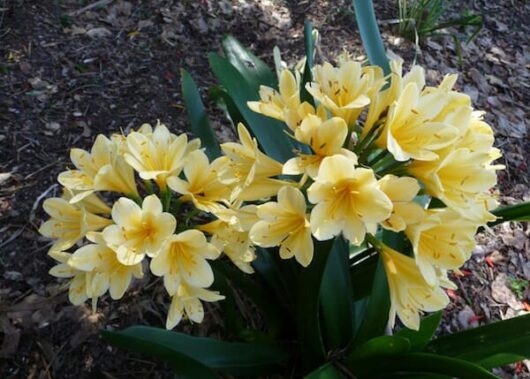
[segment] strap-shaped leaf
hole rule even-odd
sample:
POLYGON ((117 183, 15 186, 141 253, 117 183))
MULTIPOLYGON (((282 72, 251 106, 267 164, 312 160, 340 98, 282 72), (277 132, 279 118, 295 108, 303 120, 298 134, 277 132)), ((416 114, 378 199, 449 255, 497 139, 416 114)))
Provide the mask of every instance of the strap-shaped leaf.
POLYGON ((234 132, 237 132, 237 125, 240 123, 245 123, 245 121, 232 99, 225 90, 218 86, 211 86, 208 91, 210 97, 216 104, 220 108, 224 111, 227 117, 231 121, 232 127, 234 132))
POLYGON ((266 154, 280 162, 284 162, 293 156, 293 145, 286 133, 286 126, 282 123, 254 112, 247 106, 247 101, 260 100, 257 91, 253 89, 237 69, 231 65, 229 61, 212 52, 209 56, 210 65, 221 84, 227 91, 239 111, 246 121, 246 125, 256 137, 261 146, 266 154))
POLYGON ((268 65, 254 55, 241 44, 238 40, 231 36, 227 36, 223 39, 222 46, 226 57, 233 67, 241 74, 244 79, 255 92, 259 91, 260 85, 268 86, 273 88, 277 86, 277 77, 268 65))
POLYGON ((367 256, 364 260, 355 264, 351 267, 351 277, 353 289, 353 296, 355 300, 359 300, 366 297, 370 295, 375 273, 377 268, 378 256, 377 254, 372 254, 367 256))
POLYGON ((451 378, 466 379, 497 379, 497 377, 486 370, 482 367, 464 360, 435 354, 417 353, 411 353, 407 354, 402 354, 382 356, 373 356, 348 362, 348 366, 351 370, 357 379, 373 379, 399 377, 394 374, 402 374, 401 378, 411 378, 415 374, 429 374, 444 375, 451 378))
POLYGON ((418 331, 414 330, 404 327, 397 333, 395 335, 409 340, 411 344, 412 351, 422 351, 425 347, 431 340, 439 325, 442 318, 442 312, 440 311, 432 314, 426 317, 421 320, 420 327, 418 331))
POLYGON ((410 341, 405 338, 394 336, 379 336, 368 341, 361 345, 348 356, 348 360, 353 362, 353 361, 373 356, 382 356, 409 353, 411 346, 410 341))
POLYGON ((304 41, 306 60, 304 67, 304 73, 303 71, 302 81, 300 85, 300 95, 301 101, 305 101, 314 106, 314 102, 313 98, 305 88, 306 84, 312 81, 312 70, 314 62, 313 61, 315 44, 316 42, 313 37, 313 31, 311 22, 306 20, 304 24, 304 41))
MULTIPOLYGON (((169 362, 174 365, 179 373, 179 363, 173 363, 173 360, 187 362, 184 358, 198 364, 192 368, 204 367, 227 374, 260 376, 278 370, 289 358, 288 352, 280 346, 248 343, 227 342, 209 338, 197 337, 153 327, 136 326, 117 332, 104 331, 103 335, 104 339, 117 346, 141 353, 150 355, 169 362)), ((207 371, 196 374, 195 378, 213 378, 216 376, 205 376, 207 371)))
POLYGON ((518 361, 523 359, 530 358, 530 314, 509 319, 497 322, 460 332, 440 337, 430 342, 426 347, 426 351, 444 355, 456 357, 478 363, 484 367, 491 368, 500 366, 518 361))
POLYGON ((219 302, 223 317, 223 322, 226 332, 238 337, 242 337, 245 326, 245 322, 235 300, 234 293, 234 289, 229 284, 227 279, 220 270, 214 270, 215 279, 211 289, 218 291, 225 296, 224 300, 219 302))
POLYGON ((193 79, 187 71, 183 69, 181 71, 181 80, 182 92, 192 132, 198 137, 200 138, 202 146, 205 147, 208 157, 211 161, 221 155, 221 151, 218 144, 214 133, 210 126, 207 115, 196 85, 193 79))
POLYGON ((499 207, 491 212, 499 218, 495 221, 487 225, 491 226, 507 221, 530 221, 530 202, 525 202, 523 203, 505 206, 499 207))
POLYGON ((346 377, 331 363, 328 363, 324 365, 313 371, 303 378, 305 379, 342 379, 346 377))
POLYGON ((336 238, 327 261, 322 281, 320 292, 320 298, 323 333, 326 343, 327 348, 331 350, 343 348, 349 344, 353 337, 354 326, 353 293, 349 267, 349 247, 347 242, 340 236, 336 238))

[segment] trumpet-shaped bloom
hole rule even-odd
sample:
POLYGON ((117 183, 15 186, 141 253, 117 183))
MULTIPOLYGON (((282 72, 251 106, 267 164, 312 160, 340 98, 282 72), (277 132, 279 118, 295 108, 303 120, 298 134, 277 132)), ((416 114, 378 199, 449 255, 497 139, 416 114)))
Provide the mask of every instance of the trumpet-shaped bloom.
POLYGON ((384 83, 382 76, 376 73, 377 69, 373 67, 369 67, 363 68, 360 63, 346 59, 341 61, 339 67, 334 67, 327 62, 322 65, 318 65, 313 68, 313 74, 314 82, 306 84, 306 88, 309 93, 335 116, 343 118, 348 125, 353 125, 362 111, 370 102, 370 95, 378 91, 384 83))
POLYGON ((455 270, 461 267, 470 256, 471 251, 475 248, 475 241, 474 237, 478 225, 474 222, 464 218, 455 211, 448 208, 426 210, 426 217, 419 223, 407 226, 406 233, 413 246, 416 262, 422 274, 427 282, 431 285, 435 284, 437 280, 436 269, 455 270))
POLYGON ((40 234, 56 240, 50 249, 50 252, 65 250, 70 248, 85 236, 88 232, 102 229, 113 222, 109 219, 96 215, 83 208, 79 208, 62 198, 50 198, 45 201, 43 205, 44 210, 51 218, 39 227, 40 234))
POLYGON ((381 223, 384 228, 397 232, 403 231, 409 225, 420 222, 424 216, 424 209, 418 204, 412 201, 421 188, 416 179, 409 177, 399 177, 392 175, 385 175, 378 183, 379 187, 389 198, 393 204, 393 208, 390 217, 381 223))
POLYGON ((211 212, 222 207, 221 203, 225 203, 229 200, 231 192, 231 188, 219 180, 219 176, 229 163, 228 157, 219 157, 209 164, 207 155, 202 151, 198 150, 189 154, 187 162, 183 169, 187 180, 182 179, 177 176, 172 176, 168 178, 168 184, 171 189, 183 195, 183 200, 188 201, 192 201, 197 208, 207 212, 211 212))
POLYGON ((156 195, 150 195, 144 199, 142 209, 133 201, 127 198, 120 198, 114 205, 112 209, 112 215, 115 225, 111 225, 105 228, 103 232, 103 236, 107 244, 116 251, 117 258, 123 265, 135 265, 142 261, 145 255, 152 257, 156 256, 164 243, 175 230, 176 226, 176 221, 173 215, 163 211, 162 204, 156 195))
POLYGON ((73 254, 62 251, 53 251, 48 254, 59 263, 50 269, 49 274, 58 278, 66 278, 70 279, 68 286, 68 297, 70 302, 75 305, 81 305, 90 297, 86 290, 88 290, 87 283, 91 283, 93 275, 93 273, 81 271, 69 265, 68 261, 73 254))
POLYGON ((419 330, 420 319, 420 315, 423 311, 430 312, 436 311, 444 308, 449 303, 449 298, 441 287, 437 285, 433 286, 429 285, 425 280, 417 266, 413 258, 408 257, 386 246, 385 245, 381 252, 390 291, 391 304, 389 320, 392 328, 394 325, 396 314, 406 327, 415 330, 419 330))
POLYGON ((348 135, 348 127, 343 119, 336 117, 323 121, 320 117, 313 115, 309 115, 303 121, 300 127, 296 130, 295 135, 298 140, 309 145, 312 149, 314 154, 299 154, 298 157, 292 158, 285 163, 283 167, 283 174, 296 175, 306 173, 312 178, 316 178, 321 162, 326 156, 330 156, 338 154, 349 158, 352 162, 357 163, 357 158, 355 154, 349 150, 342 147, 348 135))
POLYGON ((227 167, 222 173, 220 178, 223 183, 234 186, 232 193, 231 200, 252 201, 270 197, 276 194, 280 187, 286 184, 284 181, 270 178, 282 174, 282 164, 276 161, 259 151, 257 141, 253 139, 247 129, 241 123, 237 125, 240 143, 225 143, 221 145, 223 152, 229 157, 230 161, 227 167))
POLYGON ((422 96, 417 83, 411 81, 404 89, 398 98, 389 109, 385 126, 387 147, 397 161, 406 161, 410 159, 421 160, 434 160, 439 156, 434 152, 446 147, 456 141, 460 133, 459 129, 445 120, 434 120, 441 111, 444 103, 443 98, 439 99, 437 93, 422 96))
POLYGON ((250 230, 250 239, 256 244, 263 247, 268 247, 281 246, 279 251, 281 259, 288 259, 294 257, 302 266, 307 267, 310 263, 313 257, 313 244, 310 225, 306 212, 306 204, 304 196, 300 190, 292 187, 282 187, 278 193, 278 197, 277 202, 268 202, 257 207, 257 214, 260 219, 250 230))
POLYGON ((363 168, 355 168, 352 161, 341 155, 336 155, 324 159, 320 167, 316 181, 308 188, 308 198, 311 203, 316 204, 311 213, 311 227, 313 235, 319 240, 325 240, 330 239, 342 232, 347 239, 353 244, 358 245, 363 242, 367 230, 374 231, 378 223, 387 219, 391 215, 392 201, 377 186, 377 181, 372 170, 363 168))
POLYGON ((117 145, 103 135, 98 135, 90 153, 81 149, 72 149, 70 155, 72 161, 77 170, 70 170, 60 173, 58 179, 59 183, 75 193, 70 202, 74 203, 79 201, 96 191, 103 191, 120 192, 129 195, 138 195, 137 189, 134 180, 134 174, 132 169, 117 153, 117 145))
POLYGON ((164 284, 167 291, 171 296, 175 295, 182 281, 194 287, 207 287, 211 285, 214 279, 213 272, 206 259, 215 259, 219 256, 220 252, 216 247, 208 243, 203 233, 197 230, 188 230, 172 236, 171 235, 157 256, 152 259, 150 264, 150 268, 154 275, 164 277, 164 284))
POLYGON ((87 277, 86 288, 87 296, 93 300, 93 309, 96 305, 97 298, 103 295, 108 290, 112 299, 119 299, 123 297, 133 278, 143 278, 142 264, 140 263, 133 265, 123 265, 117 258, 116 252, 107 246, 106 243, 100 234, 96 233, 88 236, 93 244, 88 244, 76 250, 68 260, 67 264, 77 270, 92 274, 87 277))
MULTIPOLYGON (((75 206, 85 209, 89 212, 96 214, 110 215, 111 209, 103 200, 93 193, 84 198, 76 203, 75 206)), ((65 200, 69 201, 75 196, 74 192, 67 188, 63 188, 63 192, 62 196, 65 200)))
POLYGON ((221 295, 216 291, 211 291, 203 288, 193 287, 182 282, 179 287, 177 293, 173 295, 166 322, 166 329, 173 329, 181 320, 184 314, 192 321, 198 323, 202 322, 204 315, 204 310, 201 301, 212 302, 223 300, 225 297, 221 295))
POLYGON ((151 135, 139 132, 132 132, 127 137, 127 142, 128 152, 124 154, 125 159, 129 165, 133 167, 139 174, 142 179, 147 180, 155 180, 157 184, 162 190, 166 190, 166 178, 171 175, 178 175, 185 163, 185 157, 188 146, 188 140, 186 134, 182 134, 177 137, 169 131, 165 125, 159 123, 151 135))

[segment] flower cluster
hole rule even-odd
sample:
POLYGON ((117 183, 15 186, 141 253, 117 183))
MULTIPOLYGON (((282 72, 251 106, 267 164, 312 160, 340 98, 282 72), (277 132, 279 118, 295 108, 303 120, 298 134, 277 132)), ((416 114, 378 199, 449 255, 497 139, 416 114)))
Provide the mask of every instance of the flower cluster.
POLYGON ((469 257, 477 228, 496 218, 489 212, 497 203, 489 191, 496 183, 496 166, 491 163, 499 157, 490 126, 483 121, 481 113, 473 110, 469 97, 452 89, 457 77, 449 74, 437 87, 426 86, 423 69, 417 66, 404 76, 399 62, 392 62, 392 74, 386 78, 379 67, 362 65, 343 55, 336 66, 326 63, 313 69, 313 80, 304 88, 311 96, 311 102, 301 100, 299 76, 286 69, 279 76, 279 90, 261 86, 260 100, 247 103, 252 110, 284 122, 297 149, 287 162, 278 162, 260 151, 257 141, 241 123, 237 127, 239 142, 221 144, 223 155, 210 162, 198 140, 189 141, 186 135, 175 136, 162 123, 153 128, 146 124, 126 135, 98 136, 90 152, 79 149, 70 151, 74 169, 61 173, 58 180, 65 189, 62 197, 45 200, 44 209, 51 217, 40 229, 42 234, 55 240, 48 254, 59 263, 49 271, 55 276, 69 279, 70 302, 79 304, 91 298, 93 303, 108 290, 112 299, 120 299, 134 278, 141 278, 147 267, 154 276, 161 277, 171 301, 166 326, 172 329, 184 316, 199 323, 204 315, 202 303, 220 300, 223 296, 209 288, 215 280, 209 261, 225 256, 244 273, 252 273, 257 246, 278 248, 281 259, 293 259, 306 268, 315 254, 314 242, 342 236, 355 246, 368 241, 380 254, 387 275, 391 297, 391 321, 397 315, 404 324, 417 330, 421 312, 442 309, 449 301, 443 289, 453 287, 447 276, 449 270, 458 270, 469 257), (381 243, 380 231, 404 232, 413 249, 409 256, 381 243))

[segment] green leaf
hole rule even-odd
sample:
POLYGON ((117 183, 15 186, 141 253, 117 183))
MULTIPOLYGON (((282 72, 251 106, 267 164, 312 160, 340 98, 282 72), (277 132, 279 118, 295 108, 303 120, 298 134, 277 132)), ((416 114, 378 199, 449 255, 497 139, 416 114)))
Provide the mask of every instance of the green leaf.
POLYGON ((491 368, 500 366, 522 360, 530 357, 530 314, 529 314, 497 322, 471 329, 437 338, 430 342, 426 347, 426 351, 449 356, 456 357, 478 363, 484 367, 491 368))
POLYGON ((421 353, 411 353, 407 354, 402 354, 382 356, 373 356, 348 362, 348 366, 357 379, 370 379, 389 378, 396 377, 396 374, 408 374, 401 377, 407 378, 416 377, 414 374, 427 374, 444 375, 451 378, 468 379, 498 379, 497 377, 479 366, 463 360, 440 355, 421 353))
POLYGON ((192 132, 198 137, 200 138, 202 146, 205 147, 208 158, 212 160, 220 156, 221 152, 214 133, 209 124, 207 115, 196 85, 194 81, 187 71, 183 69, 181 71, 182 84, 181 82, 183 96, 192 132))
POLYGON ((274 88, 277 87, 277 78, 273 71, 269 67, 269 66, 246 49, 238 40, 231 36, 226 36, 223 40, 222 45, 226 57, 230 63, 241 75, 244 79, 255 92, 259 91, 260 84, 274 88))
POLYGON ((313 371, 303 378, 305 379, 342 379, 346 377, 331 363, 328 363, 324 365, 313 371))
POLYGON ((375 273, 377 268, 378 257, 377 253, 373 254, 373 253, 363 260, 351 266, 351 277, 353 290, 353 294, 354 300, 358 300, 366 297, 370 295, 375 273))
POLYGON ((216 76, 220 82, 232 99, 238 110, 245 120, 247 126, 255 136, 266 154, 280 162, 284 162, 295 155, 293 151, 294 147, 286 133, 286 125, 278 121, 266 117, 252 111, 247 105, 247 101, 259 100, 258 92, 248 83, 238 70, 225 59, 216 54, 212 53, 209 56, 210 65, 216 76))
MULTIPOLYGON (((157 328, 141 326, 134 326, 118 332, 103 331, 103 338, 115 345, 133 351, 157 357, 170 363, 180 372, 180 361, 187 363, 193 362, 198 364, 189 366, 194 370, 205 367, 220 372, 235 375, 245 375, 260 376, 266 373, 277 371, 289 358, 288 352, 279 346, 258 344, 229 342, 203 337, 195 337, 180 333, 157 328)), ((215 375, 203 376, 209 372, 204 370, 195 378, 215 378, 215 375)))
POLYGON ((237 133, 237 126, 240 122, 245 124, 245 120, 237 108, 231 97, 230 97, 226 91, 219 86, 211 86, 208 91, 210 97, 216 104, 220 108, 224 111, 227 117, 231 121, 233 131, 237 133))
POLYGON ((372 339, 359 346, 359 347, 348 355, 348 360, 352 362, 356 360, 374 356, 382 356, 408 353, 410 351, 411 345, 410 341, 405 338, 397 336, 381 336, 372 339))
POLYGON ((354 324, 353 301, 353 291, 349 268, 349 247, 347 242, 341 237, 337 237, 329 255, 323 275, 320 291, 320 300, 322 313, 323 327, 323 333, 328 350, 343 348, 349 344, 353 338, 354 324))
POLYGON ((497 220, 490 223, 487 225, 492 226, 507 221, 530 221, 530 202, 525 202, 523 203, 505 206, 500 207, 492 211, 495 216, 499 217, 497 220))
POLYGON ((386 75, 390 74, 390 67, 382 39, 380 34, 375 15, 372 0, 352 0, 354 8, 357 23, 365 51, 371 64, 380 66, 386 75))
POLYGON ((306 20, 304 24, 304 41, 306 60, 304 67, 304 71, 302 77, 302 81, 300 85, 300 98, 303 103, 305 101, 314 106, 314 100, 313 98, 306 89, 306 84, 312 81, 312 74, 314 50, 316 42, 313 36, 313 31, 311 22, 306 20))
POLYGON ((426 317, 421 320, 420 327, 418 331, 414 330, 404 327, 397 333, 394 335, 408 339, 410 341, 412 350, 415 351, 422 351, 432 338, 438 327, 442 318, 442 312, 440 311, 432 314, 426 317))
POLYGON ((245 328, 245 322, 234 297, 234 291, 229 284, 226 277, 222 274, 220 270, 214 270, 215 279, 211 290, 216 290, 225 296, 224 300, 219 302, 223 316, 223 323, 226 331, 235 336, 242 337, 242 334, 245 328))

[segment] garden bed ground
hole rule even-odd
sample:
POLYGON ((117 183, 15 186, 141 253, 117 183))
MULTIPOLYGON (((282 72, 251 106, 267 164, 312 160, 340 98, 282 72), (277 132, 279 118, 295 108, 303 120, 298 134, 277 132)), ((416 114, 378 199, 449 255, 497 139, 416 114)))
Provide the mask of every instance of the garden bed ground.
MULTIPOLYGON (((111 348, 98 338, 100 328, 118 328, 138 323, 162 326, 167 300, 158 286, 135 286, 120 303, 101 299, 97 313, 92 314, 88 305, 75 307, 67 303, 64 284, 47 274, 53 263, 46 253, 50 243, 36 233, 45 216, 41 208, 43 199, 57 194, 56 175, 68 166, 68 151, 73 146, 87 148, 98 133, 109 133, 161 119, 175 132, 188 131, 179 88, 179 68, 186 68, 197 80, 204 94, 213 81, 205 54, 219 50, 221 35, 230 32, 270 64, 274 45, 281 47, 283 59, 292 64, 303 52, 303 20, 308 17, 321 32, 321 56, 331 59, 344 49, 359 57, 362 51, 349 1, 284 1, 276 0, 190 1, 153 0, 144 2, 64 0, 46 1, 0 0, 0 376, 4 378, 119 378, 170 377, 170 371, 161 364, 111 348)), ((484 16, 485 27, 471 44, 463 47, 461 65, 452 38, 427 39, 416 60, 427 68, 429 81, 438 83, 443 73, 461 72, 458 87, 472 97, 477 108, 487 111, 487 120, 494 126, 506 169, 499 174, 500 200, 506 204, 530 199, 528 119, 530 99, 529 64, 530 4, 523 0, 496 2, 478 0, 451 5, 448 15, 459 14, 465 5, 484 16)), ((479 243, 461 276, 453 277, 460 288, 454 292, 441 332, 455 331, 530 311, 530 230, 527 224, 507 223, 477 237, 479 243)), ((395 36, 389 23, 381 26, 388 48, 411 64, 415 54, 414 45, 395 36)), ((204 325, 181 324, 178 329, 198 335, 218 335, 223 323, 215 307, 210 307, 204 325)), ((395 1, 385 0, 376 3, 379 20, 389 20, 397 16, 395 1)), ((231 134, 221 114, 211 106, 213 123, 220 138, 226 140, 231 134)), ((506 377, 530 377, 524 363, 497 372, 506 377)))

